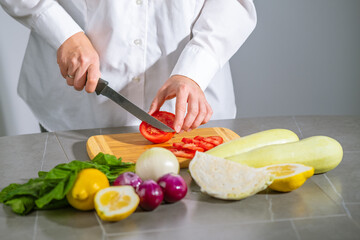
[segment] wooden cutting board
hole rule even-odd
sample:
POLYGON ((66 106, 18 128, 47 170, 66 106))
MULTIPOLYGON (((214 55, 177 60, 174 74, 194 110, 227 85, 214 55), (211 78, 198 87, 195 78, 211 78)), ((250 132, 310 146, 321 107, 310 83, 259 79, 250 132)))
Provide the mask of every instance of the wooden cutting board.
MULTIPOLYGON (((175 134, 174 137, 165 143, 157 144, 153 144, 142 136, 141 133, 128 133, 104 135, 96 135, 89 138, 86 145, 88 154, 91 160, 100 152, 108 154, 114 155, 118 158, 121 157, 124 162, 135 162, 142 153, 146 150, 153 147, 159 147, 170 148, 174 142, 181 142, 182 137, 194 137, 198 135, 203 137, 212 136, 221 136, 224 140, 226 142, 239 137, 236 133, 229 129, 218 127, 212 128, 199 128, 188 132, 184 132, 180 134, 175 134)), ((182 158, 178 158, 181 168, 187 168, 191 159, 182 158)))

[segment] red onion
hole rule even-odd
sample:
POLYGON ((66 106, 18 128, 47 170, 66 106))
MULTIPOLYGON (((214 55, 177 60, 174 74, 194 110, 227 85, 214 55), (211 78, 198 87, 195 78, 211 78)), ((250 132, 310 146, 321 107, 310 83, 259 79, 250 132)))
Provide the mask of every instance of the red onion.
POLYGON ((149 211, 153 210, 159 206, 163 200, 163 193, 160 186, 153 180, 147 180, 140 184, 136 191, 138 195, 140 198, 140 204, 139 204, 142 209, 149 211))
POLYGON ((168 173, 161 177, 157 181, 161 188, 163 192, 165 201, 170 203, 178 201, 185 197, 185 196, 187 192, 187 187, 186 183, 183 178, 179 175, 171 173, 168 173))
POLYGON ((139 176, 132 172, 127 172, 120 174, 116 179, 113 184, 114 186, 129 185, 137 189, 139 185, 143 182, 141 178, 139 176))

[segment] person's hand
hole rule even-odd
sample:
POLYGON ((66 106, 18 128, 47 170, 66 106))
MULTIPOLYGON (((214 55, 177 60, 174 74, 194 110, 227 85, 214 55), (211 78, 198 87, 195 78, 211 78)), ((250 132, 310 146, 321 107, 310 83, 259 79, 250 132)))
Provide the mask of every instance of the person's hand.
POLYGON ((66 40, 60 47, 57 52, 57 62, 59 66, 61 74, 66 80, 69 86, 73 86, 75 90, 81 91, 85 85, 85 90, 90 93, 94 92, 99 78, 101 74, 99 68, 100 67, 98 54, 94 48, 90 41, 87 37, 83 32, 80 32, 75 34, 66 40))
POLYGON ((179 75, 175 75, 170 77, 159 90, 152 103, 150 107, 149 114, 151 114, 160 109, 165 101, 176 97, 175 116, 174 127, 176 132, 185 131, 189 131, 198 127, 199 125, 207 123, 210 119, 213 112, 211 107, 208 103, 205 97, 204 93, 196 82, 191 79, 184 76, 179 75))

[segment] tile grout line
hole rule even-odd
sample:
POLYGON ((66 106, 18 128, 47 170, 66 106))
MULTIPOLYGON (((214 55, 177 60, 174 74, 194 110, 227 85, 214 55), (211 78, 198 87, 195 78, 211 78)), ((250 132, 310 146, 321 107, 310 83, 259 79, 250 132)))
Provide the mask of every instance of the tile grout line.
MULTIPOLYGON (((49 137, 49 133, 47 133, 46 136, 45 144, 42 157, 41 162, 40 171, 42 171, 43 170, 43 166, 45 161, 45 156, 47 148, 48 140, 49 137)), ((33 240, 35 240, 37 236, 37 232, 38 216, 38 211, 36 211, 36 215, 34 225, 34 227, 33 240)))
POLYGON ((65 150, 64 149, 64 148, 61 143, 55 131, 54 134, 61 148, 64 153, 68 163, 69 161, 70 163, 69 157, 67 155, 65 150))
POLYGON ((105 240, 107 235, 104 227, 101 222, 101 221, 98 216, 96 212, 94 212, 94 214, 96 218, 102 232, 102 239, 105 240))
POLYGON ((328 181, 331 187, 336 194, 340 197, 341 201, 341 205, 344 209, 346 213, 347 217, 348 216, 352 221, 353 219, 350 212, 348 208, 346 207, 345 202, 343 198, 339 192, 337 191, 335 187, 331 181, 327 176, 328 175, 324 174, 325 179, 328 181))
POLYGON ((300 240, 302 239, 295 225, 293 220, 291 219, 290 221, 292 228, 294 231, 297 239, 300 240))
MULTIPOLYGON (((344 217, 348 215, 344 214, 332 214, 334 215, 318 216, 309 217, 289 218, 275 219, 271 222, 284 222, 288 221, 289 222, 299 220, 319 219, 335 217, 344 217)), ((265 223, 269 223, 272 221, 268 220, 261 220, 259 221, 252 221, 239 223, 227 224, 217 224, 207 225, 210 226, 218 226, 216 227, 223 226, 228 226, 241 225, 252 224, 265 223)), ((142 233, 149 233, 162 231, 163 232, 182 229, 195 228, 199 228, 196 226, 185 226, 187 227, 175 228, 170 228, 162 229, 154 230, 156 229, 151 229, 140 231, 142 233)), ((125 235, 131 234, 134 232, 123 232, 119 233, 110 233, 106 234, 106 236, 111 237, 125 235)))
POLYGON ((300 133, 300 137, 302 140, 303 136, 303 135, 299 125, 297 121, 295 116, 292 116, 293 121, 294 121, 297 128, 300 133))

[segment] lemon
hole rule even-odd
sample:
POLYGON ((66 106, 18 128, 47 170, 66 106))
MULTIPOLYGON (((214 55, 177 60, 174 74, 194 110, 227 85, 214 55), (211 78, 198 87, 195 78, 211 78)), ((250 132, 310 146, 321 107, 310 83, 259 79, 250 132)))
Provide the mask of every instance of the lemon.
POLYGON ((75 208, 79 210, 93 210, 95 206, 94 205, 94 196, 99 190, 110 186, 109 182, 105 174, 99 170, 91 168, 81 170, 78 174, 77 178, 71 190, 67 193, 66 197, 70 205, 75 208))
POLYGON ((314 167, 306 166, 302 164, 289 163, 285 163, 281 164, 270 165, 263 168, 275 175, 275 178, 273 182, 269 187, 271 189, 282 192, 289 192, 294 190, 298 188, 304 184, 307 179, 314 175, 314 167))
POLYGON ((107 221, 118 221, 126 218, 132 214, 136 209, 139 204, 140 200, 133 187, 126 185, 121 186, 113 186, 100 190, 95 196, 94 203, 95 201, 95 208, 98 215, 102 220, 107 221))
POLYGON ((254 168, 231 161, 204 153, 197 152, 195 156, 191 161, 189 165, 189 169, 192 177, 199 186, 201 191, 213 197, 226 200, 237 200, 245 198, 255 194, 265 189, 272 183, 274 177, 268 170, 254 168))

